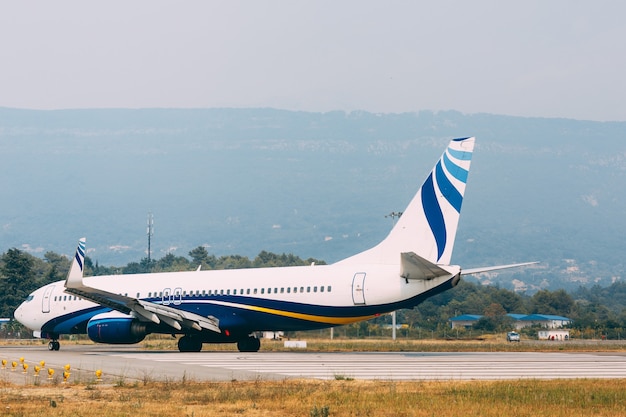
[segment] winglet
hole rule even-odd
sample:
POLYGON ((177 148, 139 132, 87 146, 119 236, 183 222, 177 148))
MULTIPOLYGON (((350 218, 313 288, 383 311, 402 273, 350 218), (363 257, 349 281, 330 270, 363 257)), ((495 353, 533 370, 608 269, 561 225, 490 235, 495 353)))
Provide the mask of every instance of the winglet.
POLYGON ((84 264, 86 241, 84 237, 79 240, 74 259, 71 266, 66 280, 65 287, 68 288, 83 288, 82 282, 83 276, 84 264))

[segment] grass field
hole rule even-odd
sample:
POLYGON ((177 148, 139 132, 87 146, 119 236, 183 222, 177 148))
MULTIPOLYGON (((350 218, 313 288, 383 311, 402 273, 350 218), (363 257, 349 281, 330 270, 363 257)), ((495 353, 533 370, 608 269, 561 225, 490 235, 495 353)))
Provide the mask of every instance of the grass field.
POLYGON ((153 382, 99 386, 95 384, 60 385, 43 387, 0 384, 0 400, 2 415, 11 416, 199 416, 341 416, 485 416, 608 416, 626 416, 626 380, 566 380, 544 381, 533 380, 488 382, 481 381, 459 382, 406 382, 341 380, 325 381, 294 380, 211 383, 199 383, 184 380, 161 383, 153 382))
MULTIPOLYGON (((553 342, 547 341, 525 340, 520 343, 511 343, 506 341, 505 336, 485 338, 481 340, 421 340, 399 339, 395 341, 388 339, 345 339, 301 338, 307 341, 307 351, 324 352, 355 352, 359 351, 382 352, 539 352, 556 352, 561 351, 584 352, 613 351, 626 351, 626 341, 576 340, 572 340, 565 342, 553 342)), ((148 338, 141 345, 146 349, 155 349, 176 350, 176 341, 171 338, 158 337, 148 338)), ((262 340, 261 351, 288 351, 294 348, 284 348, 284 341, 262 340)), ((236 350, 235 344, 204 344, 204 350, 236 350)))

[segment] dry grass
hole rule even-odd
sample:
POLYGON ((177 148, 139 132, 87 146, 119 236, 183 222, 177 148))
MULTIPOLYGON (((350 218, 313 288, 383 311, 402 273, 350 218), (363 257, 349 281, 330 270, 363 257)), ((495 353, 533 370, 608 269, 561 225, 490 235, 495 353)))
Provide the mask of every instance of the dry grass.
MULTIPOLYGON (((373 352, 557 352, 561 351, 580 352, 621 352, 626 351, 626 341, 576 340, 565 342, 557 342, 526 340, 520 343, 512 343, 506 342, 505 336, 489 338, 482 340, 423 340, 401 339, 394 341, 390 339, 329 339, 307 338, 306 336, 299 339, 308 341, 306 351, 321 352, 358 352, 362 351, 373 352)), ((155 335, 151 335, 141 344, 145 349, 154 350, 177 350, 175 339, 155 335)), ((302 349, 284 347, 284 341, 263 340, 261 344, 261 351, 302 351, 302 349)), ((235 351, 237 347, 233 344, 204 344, 204 350, 211 351, 235 351)))
POLYGON ((626 392, 623 388, 626 380, 570 380, 540 381, 534 380, 495 382, 423 382, 357 381, 337 380, 324 382, 303 380, 259 381, 250 382, 200 383, 188 381, 140 384, 129 386, 62 385, 44 387, 32 386, 14 386, 6 383, 0 384, 0 407, 4 414, 10 416, 126 416, 211 416, 228 415, 257 416, 436 416, 500 416, 504 415, 527 416, 626 416, 626 392))
MULTIPOLYGON (((420 382, 364 381, 337 378, 331 381, 294 380, 266 381, 197 382, 188 380, 158 382, 150 380, 99 385, 92 382, 43 385, 14 385, 0 380, 0 414, 8 416, 153 416, 214 416, 223 415, 262 416, 438 416, 499 416, 505 415, 526 416, 626 416, 626 380, 594 380, 586 379, 574 380, 466 381, 420 382)), ((582 351, 625 351, 623 342, 585 342, 549 343, 527 342, 512 344, 495 339, 479 341, 448 341, 313 339, 308 341, 308 351, 551 351, 555 350, 582 351)), ((175 342, 170 338, 149 337, 142 345, 147 349, 175 349, 175 342)), ((262 351, 287 351, 279 341, 263 341, 262 351)), ((205 345, 206 350, 235 350, 234 344, 222 345, 205 345)))
MULTIPOLYGON (((480 340, 401 339, 394 341, 390 339, 350 339, 340 338, 330 339, 317 337, 313 334, 302 333, 298 339, 307 341, 307 351, 320 352, 358 352, 362 351, 377 352, 556 352, 560 351, 579 352, 626 352, 626 340, 572 340, 565 342, 540 341, 527 339, 519 343, 512 343, 506 342, 505 335, 491 335, 480 340)), ((177 340, 168 335, 149 335, 140 345, 144 350, 177 350, 177 340)), ((302 349, 284 348, 284 341, 262 340, 261 351, 302 351, 302 349)), ((38 339, 24 339, 22 340, 6 340, 0 341, 0 345, 47 345, 48 340, 38 339)), ((203 349, 207 351, 236 351, 236 344, 205 344, 203 349)), ((98 345, 84 337, 73 336, 72 340, 62 339, 62 345, 76 344, 81 345, 98 345)))

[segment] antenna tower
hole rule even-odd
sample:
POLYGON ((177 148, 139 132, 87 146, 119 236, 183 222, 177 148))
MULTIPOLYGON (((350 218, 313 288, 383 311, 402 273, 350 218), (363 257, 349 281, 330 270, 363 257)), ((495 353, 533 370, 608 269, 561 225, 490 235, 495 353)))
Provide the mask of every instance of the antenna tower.
POLYGON ((154 233, 153 226, 154 222, 152 213, 148 213, 147 226, 148 248, 147 256, 148 260, 148 264, 150 264, 151 258, 151 239, 154 233))

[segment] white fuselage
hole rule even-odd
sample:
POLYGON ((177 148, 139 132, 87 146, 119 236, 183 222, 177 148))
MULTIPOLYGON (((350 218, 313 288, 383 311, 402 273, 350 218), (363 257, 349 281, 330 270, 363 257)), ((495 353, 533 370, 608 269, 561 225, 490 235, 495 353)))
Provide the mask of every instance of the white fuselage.
MULTIPOLYGON (((129 297, 149 300, 156 303, 203 313, 208 310, 215 315, 216 307, 220 307, 218 318, 224 325, 229 323, 229 315, 237 314, 252 318, 251 330, 286 330, 285 326, 304 329, 327 327, 349 323, 417 304, 421 299, 412 300, 448 281, 458 272, 458 266, 449 276, 432 280, 406 280, 399 277, 399 265, 365 265, 357 268, 353 265, 319 265, 319 266, 177 272, 87 277, 83 281, 89 286, 129 297)), ((59 281, 38 289, 15 312, 16 319, 33 330, 54 333, 69 332, 68 324, 91 311, 92 315, 108 311, 97 304, 65 292, 64 281, 59 281)), ((242 326, 239 321, 232 325, 242 326)))

